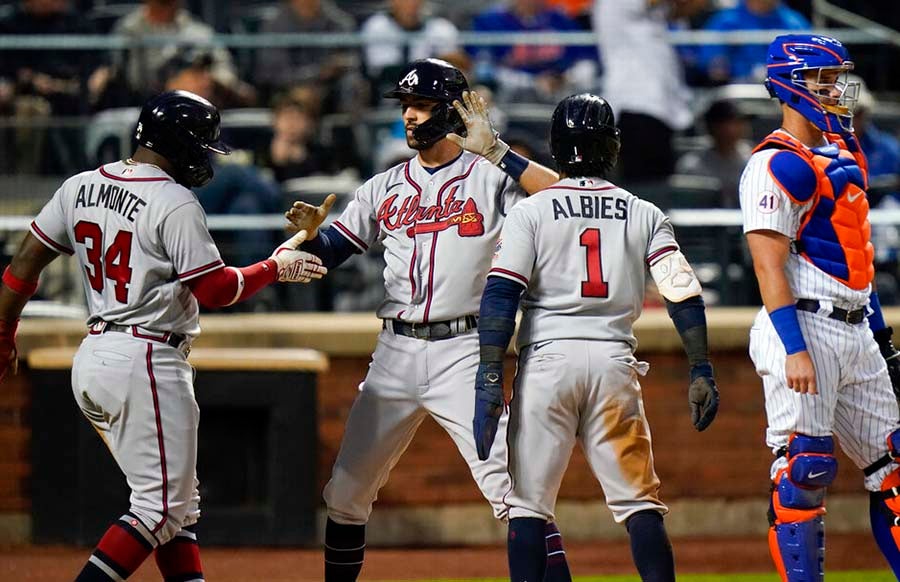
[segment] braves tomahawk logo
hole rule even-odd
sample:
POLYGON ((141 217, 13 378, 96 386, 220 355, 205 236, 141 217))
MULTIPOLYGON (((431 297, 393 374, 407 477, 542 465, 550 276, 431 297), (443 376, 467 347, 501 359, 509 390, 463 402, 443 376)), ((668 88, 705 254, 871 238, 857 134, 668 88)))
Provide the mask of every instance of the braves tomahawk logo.
POLYGON ((463 202, 455 197, 459 186, 455 186, 441 205, 437 204, 421 208, 419 195, 406 196, 398 206, 397 202, 400 195, 395 194, 385 199, 377 212, 377 222, 385 229, 391 231, 406 227, 406 236, 413 237, 418 234, 424 234, 442 231, 454 226, 458 227, 458 236, 469 237, 482 236, 484 232, 484 215, 478 211, 476 202, 470 197, 463 202))

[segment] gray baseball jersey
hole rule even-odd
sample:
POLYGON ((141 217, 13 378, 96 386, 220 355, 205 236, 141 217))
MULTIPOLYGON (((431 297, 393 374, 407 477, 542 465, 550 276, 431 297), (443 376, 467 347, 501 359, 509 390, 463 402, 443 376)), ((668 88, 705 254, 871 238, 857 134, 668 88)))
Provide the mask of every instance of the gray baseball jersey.
POLYGON ((120 161, 71 177, 63 183, 32 223, 31 232, 47 246, 59 252, 76 255, 83 268, 83 277, 89 312, 89 325, 102 320, 123 325, 134 325, 153 330, 196 336, 200 333, 197 301, 184 282, 224 266, 222 259, 207 229, 205 214, 195 195, 156 166, 120 161))
POLYGON ((385 300, 377 311, 378 317, 400 319, 411 322, 439 321, 477 313, 492 253, 506 213, 524 194, 517 182, 480 156, 464 151, 457 159, 431 173, 422 167, 417 157, 373 177, 356 191, 353 199, 333 225, 362 252, 379 239, 385 247, 385 300))
POLYGON ((665 215, 655 206, 606 181, 580 178, 564 180, 516 205, 507 217, 490 274, 511 279, 528 286, 522 302, 523 316, 517 341, 520 348, 536 342, 558 339, 620 340, 636 346, 632 325, 641 312, 649 265, 678 249, 671 224, 665 215))
POLYGON ((520 354, 508 428, 508 463, 512 489, 506 500, 511 518, 553 519, 557 494, 574 444, 580 442, 617 523, 640 511, 668 511, 658 496, 660 482, 654 470, 650 430, 645 416, 638 376, 647 373, 648 365, 635 359, 632 325, 641 312, 649 265, 678 250, 671 224, 658 208, 603 179, 565 179, 517 204, 506 218, 491 273, 526 285, 518 344, 520 354))

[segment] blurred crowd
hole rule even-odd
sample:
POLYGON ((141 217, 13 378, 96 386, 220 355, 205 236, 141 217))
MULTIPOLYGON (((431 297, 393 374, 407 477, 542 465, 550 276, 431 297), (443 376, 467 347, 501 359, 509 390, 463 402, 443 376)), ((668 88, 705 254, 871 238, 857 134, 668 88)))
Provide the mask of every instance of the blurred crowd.
MULTIPOLYGON (((588 90, 601 93, 612 105, 623 133, 623 146, 616 180, 663 206, 737 207, 737 181, 754 143, 753 111, 742 96, 713 89, 745 83, 762 90, 767 45, 670 45, 667 30, 809 30, 811 2, 784 0, 502 0, 489 4, 474 0, 286 0, 274 1, 148 0, 136 1, 23 0, 0 5, 0 35, 83 34, 120 35, 133 40, 165 34, 165 41, 106 51, 10 49, 0 51, 0 117, 15 120, 0 126, 0 174, 64 175, 116 158, 132 146, 103 137, 86 141, 84 125, 96 132, 120 111, 139 106, 147 97, 162 90, 185 89, 205 97, 227 112, 258 108, 267 112, 251 134, 225 124, 226 136, 242 150, 200 195, 210 214, 250 214, 279 212, 287 185, 320 175, 363 178, 409 156, 398 117, 381 96, 407 61, 431 56, 446 59, 461 69, 490 102, 495 122, 515 147, 546 162, 546 123, 507 123, 510 109, 527 104, 550 106, 568 94, 588 90), (313 32, 361 34, 361 46, 338 47, 277 45, 264 48, 228 48, 210 43, 215 33, 273 35, 313 32), (466 46, 460 41, 460 31, 550 33, 562 31, 592 33, 595 43, 579 46, 552 44, 466 46), (402 33, 420 33, 412 43, 390 42, 402 33), (59 117, 90 120, 85 124, 56 122, 59 117), (673 184, 680 184, 684 194, 673 194, 673 184)), ((871 91, 862 92, 856 125, 879 191, 873 205, 899 206, 897 178, 900 173, 899 122, 889 127, 878 127, 870 114, 878 107, 871 91)), ((881 89, 898 90, 896 51, 887 62, 869 57, 873 49, 851 49, 864 74, 881 89)), ((876 233, 890 241, 878 260, 897 266, 896 233, 876 233)), ((837 1, 867 16, 877 14, 878 2, 837 1)), ((238 236, 267 238, 253 232, 238 236)))

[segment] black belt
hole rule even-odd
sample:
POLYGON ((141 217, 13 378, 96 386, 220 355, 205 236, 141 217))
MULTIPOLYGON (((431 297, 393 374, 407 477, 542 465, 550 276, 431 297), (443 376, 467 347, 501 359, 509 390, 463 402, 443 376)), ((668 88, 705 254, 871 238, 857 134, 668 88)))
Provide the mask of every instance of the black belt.
POLYGON ((188 337, 181 334, 171 334, 163 333, 158 337, 151 336, 143 333, 134 326, 114 324, 106 322, 105 325, 100 333, 113 332, 119 332, 128 333, 140 339, 148 339, 166 344, 177 349, 181 348, 188 337))
MULTIPOLYGON (((849 324, 855 325, 863 322, 866 317, 866 312, 865 307, 850 311, 836 307, 833 307, 830 314, 827 317, 849 324)), ((814 313, 818 313, 820 309, 820 302, 816 300, 804 299, 798 299, 796 303, 796 309, 814 313)))
POLYGON ((472 314, 452 320, 424 323, 412 323, 394 319, 384 320, 383 327, 390 323, 392 329, 395 334, 425 340, 437 340, 449 338, 466 332, 477 327, 477 317, 472 314))

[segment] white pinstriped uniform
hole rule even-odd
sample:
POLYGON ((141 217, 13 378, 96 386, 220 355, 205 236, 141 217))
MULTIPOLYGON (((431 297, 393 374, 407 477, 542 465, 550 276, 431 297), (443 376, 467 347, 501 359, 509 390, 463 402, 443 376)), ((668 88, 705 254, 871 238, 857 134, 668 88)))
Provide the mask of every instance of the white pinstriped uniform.
POLYGON ((225 266, 206 227, 205 213, 192 192, 181 186, 155 165, 118 162, 68 178, 31 224, 31 233, 51 249, 78 257, 88 301, 90 331, 75 356, 72 373, 73 392, 80 408, 107 444, 132 489, 130 511, 140 519, 154 543, 163 543, 199 518, 199 497, 196 473, 196 452, 199 411, 193 392, 193 371, 183 350, 165 343, 173 333, 193 338, 200 333, 197 301, 184 282, 225 266), (106 323, 131 326, 130 332, 102 332, 106 323))
POLYGON ((646 374, 649 366, 633 357, 637 343, 631 325, 640 316, 650 265, 679 249, 670 222, 657 207, 602 179, 568 178, 516 205, 506 219, 491 274, 526 285, 518 344, 520 355, 514 395, 510 406, 509 461, 512 489, 506 499, 510 518, 529 517, 552 519, 558 491, 575 442, 581 445, 617 522, 622 523, 632 514, 644 510, 668 511, 658 497, 660 483, 654 469, 649 425, 646 420, 638 376, 646 374))
MULTIPOLYGON (((491 257, 506 213, 525 194, 514 180, 482 157, 464 151, 458 158, 433 173, 426 171, 416 157, 370 179, 357 190, 352 201, 332 225, 362 252, 377 240, 383 242, 385 259, 385 300, 376 312, 380 318, 425 324, 477 315, 491 257)), ((448 432, 472 471, 473 477, 499 518, 506 514, 501 498, 508 489, 504 442, 506 415, 502 416, 497 440, 487 461, 478 461, 472 427, 475 376, 480 361, 477 329, 434 342, 396 334, 389 324, 381 333, 369 369, 348 417, 341 447, 324 493, 330 519, 340 524, 366 524, 377 494, 424 419, 429 415, 448 432)))
MULTIPOLYGON (((791 433, 796 432, 812 436, 836 435, 844 451, 859 468, 864 468, 885 454, 887 435, 897 427, 900 414, 884 361, 866 320, 854 326, 825 317, 833 307, 852 310, 867 306, 870 289, 855 290, 836 280, 799 255, 791 254, 785 269, 794 297, 820 300, 822 314, 798 311, 800 326, 816 371, 817 396, 800 394, 787 387, 784 370, 786 353, 765 309, 760 309, 750 333, 750 355, 764 385, 768 423, 767 443, 774 451, 787 444, 791 433)), ((793 203, 768 172, 769 159, 779 150, 770 149, 754 153, 741 178, 740 197, 745 233, 760 230, 769 230, 781 233, 793 240, 797 234, 804 214, 812 206, 793 203)), ((873 491, 879 490, 882 479, 893 467, 889 465, 866 479, 866 488, 873 491)), ((782 456, 772 465, 772 476, 787 463, 782 456)))

